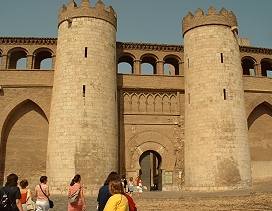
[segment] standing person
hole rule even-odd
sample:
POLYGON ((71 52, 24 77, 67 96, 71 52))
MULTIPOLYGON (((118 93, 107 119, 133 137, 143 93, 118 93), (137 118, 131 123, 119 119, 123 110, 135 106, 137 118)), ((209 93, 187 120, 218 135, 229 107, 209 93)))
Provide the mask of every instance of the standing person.
POLYGON ((82 207, 84 211, 86 210, 86 203, 85 198, 83 192, 83 187, 80 185, 81 177, 78 173, 77 175, 75 175, 70 184, 70 187, 68 192, 68 196, 69 196, 74 193, 79 189, 80 189, 78 197, 78 201, 75 203, 74 204, 68 203, 68 211, 82 211, 82 207))
POLYGON ((158 190, 158 174, 156 174, 153 181, 154 185, 154 189, 157 190, 158 190))
POLYGON ((28 195, 30 198, 31 196, 31 191, 32 190, 28 189, 27 190, 28 182, 26 179, 22 179, 24 180, 20 181, 20 183, 19 183, 21 188, 20 189, 21 197, 20 202, 21 200, 22 207, 24 211, 27 211, 27 208, 26 203, 28 195))
POLYGON ((36 203, 38 206, 38 207, 37 211, 48 211, 49 209, 49 201, 48 197, 50 196, 49 189, 48 185, 46 184, 47 182, 47 176, 41 176, 40 179, 40 185, 37 185, 35 188, 35 195, 33 195, 37 198, 36 203))
POLYGON ((108 200, 104 209, 104 211, 129 211, 128 199, 126 198, 123 186, 120 180, 114 180, 109 183, 109 190, 112 195, 108 200))
POLYGON ((129 180, 128 186, 129 196, 132 197, 133 197, 134 185, 133 177, 130 177, 129 180))
POLYGON ((11 205, 11 211, 23 211, 22 205, 20 201, 21 196, 19 187, 17 187, 18 183, 18 177, 17 175, 12 173, 7 176, 7 180, 5 186, 0 189, 0 199, 2 199, 3 195, 6 194, 9 201, 11 205))
POLYGON ((126 189, 127 191, 126 187, 127 185, 127 181, 125 175, 123 175, 121 180, 122 182, 123 188, 124 186, 124 191, 127 192, 126 189))
POLYGON ((142 182, 139 175, 136 179, 136 183, 138 192, 138 197, 141 198, 142 196, 143 189, 142 184, 142 182))
POLYGON ((116 172, 111 172, 108 176, 104 183, 104 187, 103 185, 99 190, 98 197, 97 196, 98 207, 98 211, 103 211, 106 204, 108 200, 111 196, 111 194, 109 190, 109 184, 111 181, 118 180, 120 181, 121 179, 120 175, 116 172))

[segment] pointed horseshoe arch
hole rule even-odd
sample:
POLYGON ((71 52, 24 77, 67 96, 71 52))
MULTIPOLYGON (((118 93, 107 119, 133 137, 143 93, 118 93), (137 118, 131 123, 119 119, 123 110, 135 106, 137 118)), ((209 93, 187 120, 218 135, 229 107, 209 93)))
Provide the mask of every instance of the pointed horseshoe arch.
POLYGON ((0 128, 2 129, 4 124, 4 120, 5 122, 8 116, 12 111, 15 108, 19 105, 29 100, 38 105, 44 113, 46 117, 46 118, 48 122, 49 116, 49 110, 44 108, 48 107, 46 106, 44 101, 39 98, 38 96, 36 97, 30 97, 26 94, 24 95, 19 96, 11 101, 4 109, 1 113, 0 118, 0 128))
POLYGON ((126 161, 126 169, 130 171, 138 171, 141 169, 139 161, 142 154, 147 151, 152 151, 156 152, 160 155, 162 159, 161 168, 162 170, 173 171, 176 159, 174 153, 174 146, 172 142, 169 138, 158 132, 154 131, 144 131, 133 136, 127 144, 126 149, 126 153, 131 154, 130 159, 126 161))
POLYGON ((256 98, 246 106, 246 112, 247 118, 248 118, 254 109, 259 105, 263 103, 264 103, 272 105, 272 99, 268 99, 268 98, 264 96, 260 96, 256 98))

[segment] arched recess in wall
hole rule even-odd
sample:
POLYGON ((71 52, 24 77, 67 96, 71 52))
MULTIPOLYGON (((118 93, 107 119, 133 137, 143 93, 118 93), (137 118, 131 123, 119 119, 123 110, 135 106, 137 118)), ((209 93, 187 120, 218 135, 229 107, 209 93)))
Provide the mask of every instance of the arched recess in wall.
POLYGON ((2 181, 5 176, 11 172, 18 173, 21 178, 28 178, 29 183, 34 187, 35 183, 40 176, 40 175, 45 174, 46 168, 47 147, 48 129, 48 120, 42 109, 35 103, 31 100, 28 99, 21 102, 12 109, 6 117, 3 123, 1 130, 1 177, 2 181))
POLYGON ((40 48, 36 50, 35 50, 33 54, 34 58, 34 64, 33 68, 36 69, 53 69, 52 66, 52 59, 53 51, 51 49, 47 48, 40 48))
POLYGON ((8 52, 8 69, 26 69, 27 57, 28 53, 27 50, 21 47, 17 47, 12 49, 8 52))
POLYGON ((272 60, 267 58, 265 58, 261 60, 261 68, 262 76, 272 77, 272 60))
POLYGON ((249 117, 249 116, 257 106, 265 102, 268 104, 271 104, 272 106, 272 98, 262 95, 259 96, 255 98, 250 102, 246 104, 246 115, 248 119, 249 117))
POLYGON ((123 107, 121 109, 123 110, 123 114, 127 114, 131 113, 131 98, 130 94, 126 92, 127 93, 123 93, 123 100, 124 98, 123 103, 123 107))
POLYGON ((152 75, 157 74, 157 69, 156 65, 158 60, 157 56, 153 54, 144 54, 143 56, 142 54, 140 61, 141 59, 141 74, 143 74, 152 75))
POLYGON ((164 59, 164 75, 180 75, 179 65, 180 61, 180 58, 178 56, 174 55, 167 55, 164 59))
POLYGON ((128 159, 126 161, 126 170, 129 171, 133 171, 138 172, 141 168, 139 163, 141 155, 145 152, 148 151, 153 151, 157 153, 161 156, 162 159, 161 164, 161 168, 162 170, 173 171, 174 169, 176 159, 174 151, 174 146, 171 140, 163 134, 156 131, 144 131, 139 133, 138 133, 133 136, 126 145, 125 150, 126 148, 126 154, 128 159))
POLYGON ((252 169, 252 176, 253 180, 267 178, 272 176, 272 130, 271 132, 272 124, 272 106, 269 102, 264 101, 254 108, 250 114, 248 118, 248 127, 249 143, 251 159, 252 169))
POLYGON ((147 97, 145 93, 140 93, 138 97, 139 99, 139 113, 146 113, 147 111, 147 100, 146 102, 147 97))
POLYGON ((127 54, 122 54, 118 57, 117 62, 118 66, 118 70, 117 73, 122 74, 133 74, 134 72, 134 64, 133 66, 135 59, 135 57, 131 54, 125 53, 127 54))
POLYGON ((242 63, 243 75, 247 75, 254 76, 256 75, 255 66, 256 64, 256 60, 254 58, 247 56, 246 56, 242 58, 242 63))

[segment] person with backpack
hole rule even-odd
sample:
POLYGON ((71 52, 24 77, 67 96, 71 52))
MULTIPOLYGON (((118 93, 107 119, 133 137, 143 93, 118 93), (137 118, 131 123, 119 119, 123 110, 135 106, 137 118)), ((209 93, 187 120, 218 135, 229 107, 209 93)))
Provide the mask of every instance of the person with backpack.
POLYGON ((82 211, 82 207, 84 211, 86 210, 86 203, 85 198, 83 192, 83 187, 80 185, 81 177, 79 174, 76 174, 72 180, 70 184, 70 187, 68 191, 68 202, 69 200, 68 207, 68 211, 82 211))
POLYGON ((127 184, 127 181, 125 175, 123 175, 121 179, 123 187, 124 187, 124 191, 126 194, 127 190, 127 186, 126 188, 127 184))
POLYGON ((17 175, 12 173, 7 176, 7 180, 5 186, 0 189, 0 200, 1 198, 0 207, 0 211, 23 211, 22 205, 20 201, 21 195, 19 187, 17 187, 18 183, 18 177, 17 175))

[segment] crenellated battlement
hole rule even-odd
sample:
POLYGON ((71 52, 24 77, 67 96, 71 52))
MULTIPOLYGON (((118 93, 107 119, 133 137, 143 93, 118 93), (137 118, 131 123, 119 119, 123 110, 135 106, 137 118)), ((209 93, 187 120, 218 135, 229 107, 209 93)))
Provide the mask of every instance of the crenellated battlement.
POLYGON ((184 18, 182 22, 182 29, 183 37, 185 33, 191 29, 201 26, 208 25, 225 25, 231 27, 236 27, 238 26, 237 19, 233 12, 229 12, 224 8, 222 8, 218 15, 215 8, 211 6, 208 11, 208 14, 204 14, 204 12, 199 8, 198 8, 195 13, 195 17, 190 11, 184 18))
POLYGON ((110 6, 105 9, 105 4, 100 0, 96 3, 95 7, 91 7, 90 1, 88 0, 82 0, 81 5, 78 7, 74 0, 71 0, 67 5, 67 6, 63 5, 60 10, 59 12, 58 21, 58 25, 59 25, 64 21, 72 22, 73 18, 86 17, 91 17, 95 18, 102 19, 112 24, 116 29, 117 27, 117 15, 113 8, 110 6))

